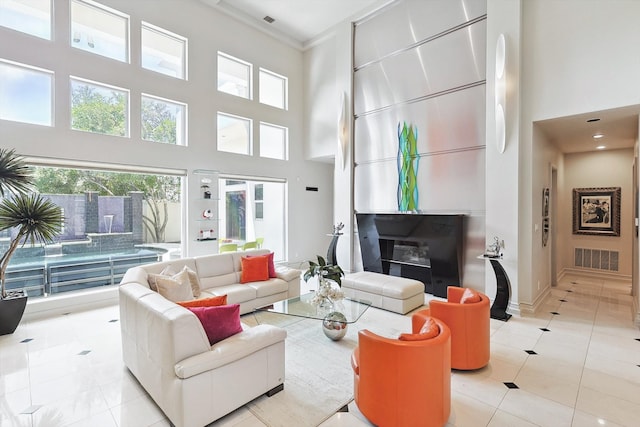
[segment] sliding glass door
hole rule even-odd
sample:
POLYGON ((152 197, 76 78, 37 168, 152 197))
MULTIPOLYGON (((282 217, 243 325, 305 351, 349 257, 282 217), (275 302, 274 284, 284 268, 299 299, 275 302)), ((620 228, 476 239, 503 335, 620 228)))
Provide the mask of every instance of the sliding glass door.
POLYGON ((272 250, 275 254, 275 260, 284 260, 286 256, 285 238, 286 234, 286 181, 265 181, 249 178, 227 177, 220 175, 220 210, 219 214, 220 222, 219 226, 221 243, 237 243, 240 250, 245 244, 256 242, 264 248, 272 250))

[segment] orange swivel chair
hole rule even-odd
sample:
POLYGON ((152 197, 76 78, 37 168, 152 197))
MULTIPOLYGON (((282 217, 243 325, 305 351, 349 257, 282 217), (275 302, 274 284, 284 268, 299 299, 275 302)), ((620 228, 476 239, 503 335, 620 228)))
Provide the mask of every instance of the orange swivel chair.
POLYGON ((451 398, 450 331, 446 325, 437 319, 431 319, 437 326, 433 338, 421 339, 420 331, 427 318, 423 317, 413 324, 413 334, 401 334, 405 338, 417 340, 403 340, 383 337, 367 330, 361 330, 358 335, 359 343, 352 355, 351 362, 354 374, 354 393, 355 401, 359 409, 368 420, 379 427, 415 426, 430 427, 443 427, 450 416, 451 398))
POLYGON ((413 315, 412 320, 413 324, 419 323, 421 318, 429 316, 442 320, 451 330, 451 368, 459 370, 472 370, 482 368, 488 364, 490 357, 490 301, 486 295, 471 289, 451 286, 447 288, 447 301, 430 300, 428 309, 419 311, 413 315), (461 303, 464 294, 465 302, 461 303))

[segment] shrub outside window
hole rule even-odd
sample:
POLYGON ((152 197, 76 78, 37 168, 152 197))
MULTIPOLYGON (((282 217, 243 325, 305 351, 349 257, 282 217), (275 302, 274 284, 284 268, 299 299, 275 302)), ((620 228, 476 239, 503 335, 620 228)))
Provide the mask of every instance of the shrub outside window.
POLYGON ((187 39, 158 27, 142 22, 141 35, 141 44, 142 58, 141 63, 143 68, 163 74, 181 79, 186 79, 187 49, 187 39))
POLYGON ((129 17, 117 11, 88 0, 71 0, 71 46, 99 55, 124 62, 129 62, 129 17))
POLYGON ((186 145, 186 105, 172 101, 166 100, 148 95, 143 95, 141 105, 141 119, 142 139, 155 142, 166 143, 180 145, 186 145))
POLYGON ((53 72, 12 62, 0 60, 0 119, 48 126, 52 126, 53 122, 52 102, 53 96, 53 72))
POLYGON ((118 136, 129 136, 128 115, 129 94, 127 90, 75 78, 71 78, 71 129, 118 136))
POLYGON ((287 151, 288 143, 288 128, 262 122, 260 124, 260 157, 279 159, 284 160, 288 159, 287 151))
POLYGON ((217 118, 217 149, 220 151, 248 155, 252 155, 252 120, 243 117, 235 116, 223 113, 218 113, 217 118))
POLYGON ((247 99, 252 99, 252 90, 251 79, 253 66, 251 64, 218 51, 218 79, 217 86, 219 91, 247 99))
POLYGON ((259 99, 261 103, 285 110, 288 109, 287 101, 288 93, 288 79, 285 77, 262 68, 260 68, 259 75, 259 99))
POLYGON ((51 40, 51 0, 0 0, 0 25, 5 27, 48 40, 51 40))

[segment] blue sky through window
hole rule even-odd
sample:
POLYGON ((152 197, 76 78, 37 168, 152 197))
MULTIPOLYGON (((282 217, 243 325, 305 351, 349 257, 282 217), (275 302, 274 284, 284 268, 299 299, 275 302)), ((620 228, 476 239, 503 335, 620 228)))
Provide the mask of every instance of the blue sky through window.
POLYGON ((7 63, 0 61, 0 119, 51 126, 52 122, 52 94, 53 74, 7 63))
POLYGON ((24 0, 20 1, 12 0, 0 0, 0 25, 38 37, 49 40, 51 39, 51 5, 50 0, 24 0))

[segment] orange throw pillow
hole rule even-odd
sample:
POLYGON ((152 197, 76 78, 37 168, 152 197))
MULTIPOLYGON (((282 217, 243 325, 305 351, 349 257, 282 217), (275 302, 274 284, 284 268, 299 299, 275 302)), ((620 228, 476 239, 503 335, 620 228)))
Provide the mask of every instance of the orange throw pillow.
POLYGON ((418 334, 412 334, 404 333, 399 336, 399 340, 406 341, 416 341, 425 340, 437 337, 440 332, 440 328, 437 324, 431 317, 427 317, 426 320, 418 334))
POLYGON ((241 283, 246 283, 258 281, 264 281, 269 279, 268 258, 266 257, 247 257, 243 256, 241 259, 241 283))
POLYGON ((176 303, 184 307, 205 307, 216 306, 227 305, 227 295, 222 295, 220 296, 216 296, 209 298, 187 301, 178 302, 176 303))
POLYGON ((263 255, 254 256, 250 255, 246 255, 249 257, 267 257, 268 261, 269 278, 277 278, 274 261, 274 254, 275 253, 271 252, 269 254, 263 255))
POLYGON ((476 303, 481 301, 481 298, 479 294, 475 291, 469 288, 466 288, 460 300, 460 304, 476 303))

